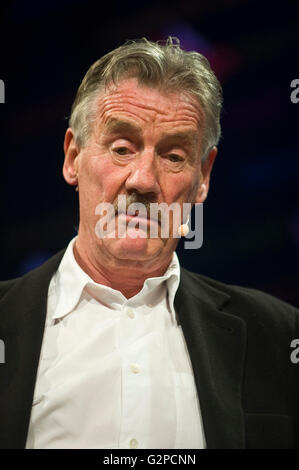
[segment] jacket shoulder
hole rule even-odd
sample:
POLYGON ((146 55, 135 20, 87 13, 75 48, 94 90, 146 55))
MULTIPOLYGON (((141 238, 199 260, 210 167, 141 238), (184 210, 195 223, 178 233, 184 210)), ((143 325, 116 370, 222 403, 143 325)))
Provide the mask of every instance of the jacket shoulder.
POLYGON ((36 285, 37 280, 51 278, 51 277, 57 269, 65 251, 65 249, 63 249, 50 258, 41 265, 21 276, 13 279, 8 280, 0 281, 0 300, 11 290, 15 288, 17 293, 18 285, 23 285, 23 281, 27 282, 30 285, 36 285))
POLYGON ((224 309, 226 312, 249 319, 257 316, 262 321, 269 321, 273 326, 273 321, 279 323, 284 322, 291 323, 294 327, 294 323, 299 324, 299 309, 293 306, 287 302, 267 293, 257 289, 225 283, 200 274, 193 273, 183 268, 184 275, 201 285, 219 291, 228 295, 229 299, 224 309))
POLYGON ((12 279, 9 280, 1 281, 0 282, 0 300, 18 281, 22 278, 20 277, 12 279))

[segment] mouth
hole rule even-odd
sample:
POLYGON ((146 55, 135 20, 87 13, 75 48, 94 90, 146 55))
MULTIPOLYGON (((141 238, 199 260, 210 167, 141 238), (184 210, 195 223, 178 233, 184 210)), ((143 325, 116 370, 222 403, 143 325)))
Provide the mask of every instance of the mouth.
POLYGON ((134 226, 135 228, 138 223, 139 228, 142 229, 147 229, 151 227, 156 227, 160 224, 159 220, 153 217, 148 216, 146 217, 143 216, 138 214, 137 210, 135 215, 122 212, 119 212, 117 215, 121 221, 125 222, 127 225, 130 221, 134 220, 134 226))

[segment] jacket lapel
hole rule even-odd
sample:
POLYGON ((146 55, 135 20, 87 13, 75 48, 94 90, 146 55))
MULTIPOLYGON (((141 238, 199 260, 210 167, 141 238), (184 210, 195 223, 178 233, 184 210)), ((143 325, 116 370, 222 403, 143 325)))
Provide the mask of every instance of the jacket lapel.
POLYGON ((29 273, 16 281, 1 300, 0 305, 1 316, 0 321, 0 337, 5 343, 5 364, 0 364, 0 448, 21 448, 25 447, 38 365, 46 316, 48 288, 52 276, 58 267, 64 253, 64 249, 40 267, 29 273))
POLYGON ((246 348, 246 326, 243 320, 233 315, 220 311, 229 301, 229 295, 211 286, 197 276, 182 269, 180 285, 175 300, 175 306, 178 316, 178 320, 181 325, 189 352, 195 378, 203 421, 204 430, 208 448, 245 448, 245 440, 244 417, 242 407, 242 383, 244 363, 246 348))

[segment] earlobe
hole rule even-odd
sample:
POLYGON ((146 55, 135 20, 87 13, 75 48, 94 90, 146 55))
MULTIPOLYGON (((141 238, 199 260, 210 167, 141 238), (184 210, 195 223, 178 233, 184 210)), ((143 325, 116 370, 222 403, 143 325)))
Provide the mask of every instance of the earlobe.
POLYGON ((202 183, 201 187, 202 193, 202 199, 205 200, 207 196, 207 189, 206 184, 202 183))
POLYGON ((66 182, 71 185, 78 185, 78 162, 77 158, 80 153, 76 145, 74 135, 72 129, 68 128, 65 135, 64 144, 64 152, 65 156, 63 168, 63 175, 66 182))
POLYGON ((203 203, 207 197, 207 187, 205 183, 202 183, 198 191, 195 203, 200 204, 198 203, 203 203))

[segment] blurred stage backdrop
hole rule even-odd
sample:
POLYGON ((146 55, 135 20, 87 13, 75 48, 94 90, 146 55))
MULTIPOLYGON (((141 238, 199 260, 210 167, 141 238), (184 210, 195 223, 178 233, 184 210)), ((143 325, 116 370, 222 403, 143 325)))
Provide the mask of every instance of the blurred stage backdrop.
POLYGON ((178 249, 181 264, 187 268, 222 281, 262 289, 299 307, 299 213, 298 196, 299 166, 298 144, 299 105, 291 102, 291 81, 299 77, 298 62, 299 42, 297 1, 271 2, 244 0, 193 0, 165 2, 141 1, 103 2, 98 1, 68 0, 35 1, 13 0, 1 4, 1 48, 0 77, 5 83, 5 103, 0 105, 1 129, 1 215, 0 280, 16 277, 33 268, 64 247, 74 235, 78 221, 77 194, 62 178, 63 139, 71 104, 80 81, 91 63, 126 40, 144 36, 152 40, 165 39, 170 35, 178 37, 185 49, 198 51, 207 56, 224 89, 224 108, 222 116, 223 136, 214 168, 209 196, 204 206, 204 244, 198 251, 178 249))

